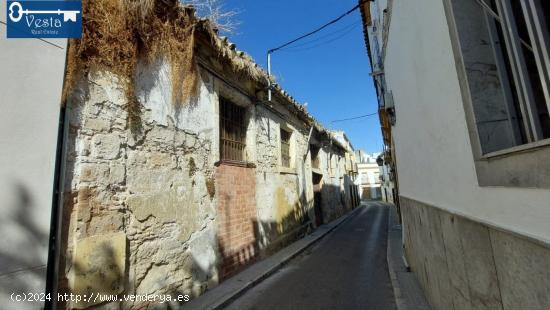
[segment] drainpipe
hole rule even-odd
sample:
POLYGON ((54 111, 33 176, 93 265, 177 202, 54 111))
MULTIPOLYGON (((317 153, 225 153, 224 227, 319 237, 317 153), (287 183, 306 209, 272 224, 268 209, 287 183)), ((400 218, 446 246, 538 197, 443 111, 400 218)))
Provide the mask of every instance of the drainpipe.
POLYGON ((61 107, 60 112, 58 128, 58 134, 54 175, 52 202, 52 206, 50 222, 50 231, 46 277, 46 283, 45 292, 52 298, 45 300, 45 310, 53 310, 57 309, 57 302, 59 263, 61 252, 60 243, 61 245, 61 229, 62 213, 63 190, 66 156, 66 144, 68 132, 68 115, 66 107, 61 107))

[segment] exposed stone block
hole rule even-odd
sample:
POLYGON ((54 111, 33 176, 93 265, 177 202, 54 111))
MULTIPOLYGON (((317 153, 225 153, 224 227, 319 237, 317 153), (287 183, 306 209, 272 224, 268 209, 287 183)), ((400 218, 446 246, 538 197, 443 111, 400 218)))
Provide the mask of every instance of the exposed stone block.
POLYGON ((119 184, 124 182, 125 181, 126 169, 124 165, 120 164, 111 164, 109 168, 109 178, 108 180, 109 184, 119 184))
POLYGON ((120 152, 121 138, 116 134, 95 134, 92 139, 92 156, 103 159, 114 159, 118 157, 120 152))
POLYGON ((110 131, 111 127, 111 121, 105 119, 99 118, 87 118, 85 122, 83 128, 83 129, 87 129, 99 132, 106 132, 110 131))
POLYGON ((107 164, 95 163, 83 163, 80 167, 80 182, 92 182, 103 183, 109 179, 109 167, 107 164))
POLYGON ((550 248, 533 242, 525 238, 518 237, 511 234, 495 230, 491 230, 491 237, 495 260, 497 268, 504 309, 524 309, 543 310, 550 309, 550 295, 547 290, 550 286, 550 248))
MULTIPOLYGON (((77 241, 74 248, 72 267, 69 276, 69 285, 72 293, 76 294, 89 296, 92 294, 118 294, 124 291, 124 283, 126 263, 126 237, 123 232, 93 236, 77 241)), ((84 300, 71 306, 77 309, 83 309, 95 304, 94 300, 84 301, 84 300)))

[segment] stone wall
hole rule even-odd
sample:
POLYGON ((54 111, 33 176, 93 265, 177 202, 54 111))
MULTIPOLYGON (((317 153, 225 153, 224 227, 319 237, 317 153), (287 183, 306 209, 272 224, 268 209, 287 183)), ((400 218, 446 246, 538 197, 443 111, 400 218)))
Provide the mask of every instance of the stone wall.
POLYGON ((501 309, 505 310, 526 309, 550 309, 550 297, 547 292, 550 285, 550 246, 519 235, 491 227, 416 201, 401 196, 400 200, 403 217, 406 256, 411 267, 424 290, 433 309, 501 309))
MULTIPOLYGON (((67 104, 69 125, 66 140, 68 149, 66 154, 63 228, 63 249, 60 276, 60 290, 83 294, 97 293, 114 294, 184 294, 197 295, 218 281, 218 251, 216 235, 216 198, 214 185, 214 156, 212 144, 216 119, 211 86, 208 79, 200 85, 200 104, 186 106, 185 117, 170 102, 169 84, 165 83, 168 70, 166 65, 160 62, 149 67, 141 66, 136 83, 138 97, 142 106, 140 113, 142 120, 140 133, 134 134, 127 127, 126 99, 122 85, 116 76, 103 72, 92 72, 74 89, 67 104), (188 128, 185 118, 203 116, 195 122, 196 128, 188 128)), ((94 303, 82 303, 70 305, 77 308, 84 308, 94 303)))
POLYGON ((259 246, 263 253, 268 254, 278 249, 303 234, 309 225, 313 209, 313 191, 312 187, 310 157, 307 151, 308 128, 296 118, 283 109, 273 111, 261 106, 256 106, 256 141, 257 145, 256 196, 258 203, 258 238, 259 246), (280 132, 281 128, 292 132, 290 149, 291 155, 291 164, 290 168, 282 167, 280 159, 280 132))
POLYGON ((323 218, 324 222, 327 223, 338 218, 346 212, 346 211, 351 209, 351 205, 347 205, 346 200, 346 194, 347 190, 344 186, 344 155, 342 151, 333 146, 329 146, 321 149, 321 156, 323 176, 323 182, 321 191, 323 218), (330 167, 332 164, 332 170, 330 167))
MULTIPOLYGON (((257 259, 270 254, 303 235, 312 227, 313 211, 312 176, 308 140, 309 127, 277 99, 269 107, 236 88, 208 69, 201 69, 198 96, 188 102, 172 104, 170 65, 162 58, 147 64, 140 63, 136 71, 135 91, 140 107, 138 113, 140 121, 137 127, 129 128, 126 92, 117 75, 101 71, 93 71, 81 80, 71 92, 67 105, 66 162, 63 168, 64 186, 64 199, 61 266, 59 274, 61 291, 82 294, 145 294, 198 295, 257 259), (220 162, 219 147, 219 100, 221 96, 246 109, 246 164, 242 167, 220 162), (292 132, 290 145, 291 167, 281 167, 280 128, 292 132)), ((344 177, 340 169, 336 169, 334 191, 326 193, 327 207, 335 211, 325 218, 327 222, 343 214, 341 184, 344 177)), ((67 307, 86 308, 102 301, 67 304, 67 307)), ((122 304, 123 308, 147 307, 145 303, 127 302, 122 304)))

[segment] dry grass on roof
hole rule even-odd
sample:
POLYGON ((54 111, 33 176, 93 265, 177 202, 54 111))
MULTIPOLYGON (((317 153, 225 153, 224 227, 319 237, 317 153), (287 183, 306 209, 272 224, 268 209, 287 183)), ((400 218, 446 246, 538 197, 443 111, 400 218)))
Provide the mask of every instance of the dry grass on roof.
POLYGON ((139 105, 135 93, 135 71, 139 59, 149 63, 158 57, 167 57, 171 67, 173 104, 181 104, 197 94, 198 75, 194 58, 195 18, 192 10, 184 8, 175 0, 83 0, 83 39, 70 41, 65 86, 63 97, 64 103, 79 74, 86 75, 91 69, 104 70, 117 74, 122 80, 128 100, 129 122, 130 127, 135 129, 141 121, 139 117, 139 105))
POLYGON ((64 104, 76 81, 89 73, 92 69, 113 72, 121 78, 128 101, 129 127, 135 131, 141 125, 140 106, 135 93, 135 74, 138 61, 150 63, 159 57, 166 57, 171 66, 172 102, 176 105, 184 104, 197 95, 199 78, 194 51, 196 33, 200 32, 207 35, 222 61, 227 64, 232 70, 255 80, 266 82, 267 74, 251 60, 250 56, 238 51, 225 40, 220 38, 207 20, 197 20, 192 7, 185 7, 177 0, 83 0, 83 34, 80 40, 70 40, 65 84, 63 93, 64 104))

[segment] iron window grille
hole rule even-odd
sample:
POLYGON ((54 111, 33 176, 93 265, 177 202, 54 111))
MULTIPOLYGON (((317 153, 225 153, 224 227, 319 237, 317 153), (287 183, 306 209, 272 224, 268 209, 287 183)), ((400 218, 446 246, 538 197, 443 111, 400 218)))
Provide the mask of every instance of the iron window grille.
POLYGON ((220 157, 222 161, 231 162, 244 163, 245 161, 246 135, 245 116, 246 109, 235 104, 224 98, 220 98, 220 157))
POLYGON ((287 167, 290 168, 290 164, 291 160, 290 155, 290 143, 291 133, 283 129, 280 130, 281 144, 281 163, 283 167, 287 167))

